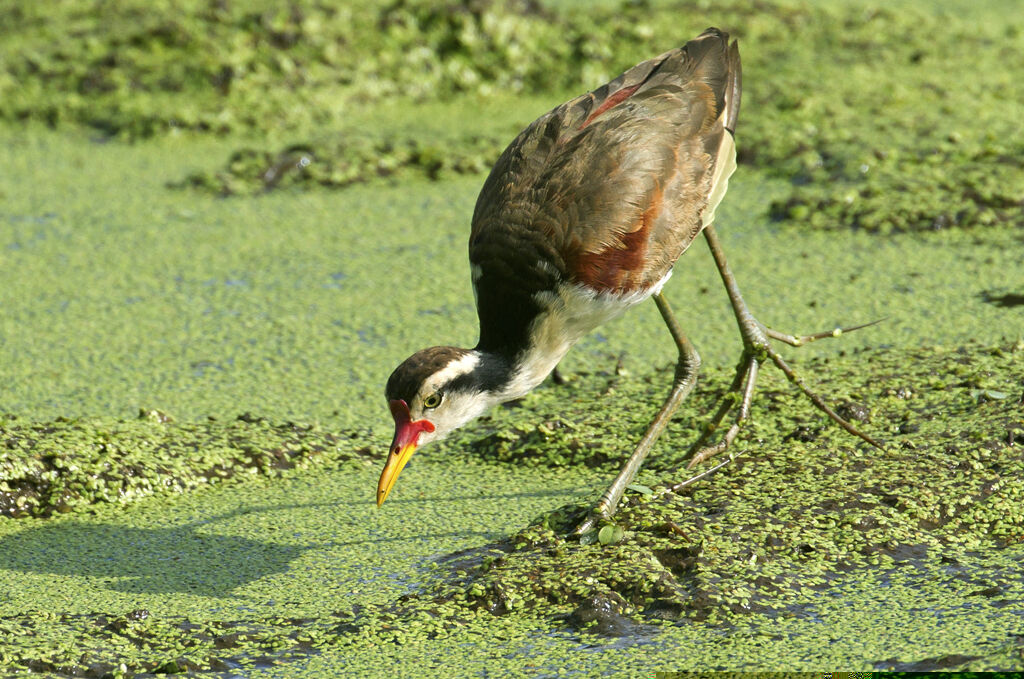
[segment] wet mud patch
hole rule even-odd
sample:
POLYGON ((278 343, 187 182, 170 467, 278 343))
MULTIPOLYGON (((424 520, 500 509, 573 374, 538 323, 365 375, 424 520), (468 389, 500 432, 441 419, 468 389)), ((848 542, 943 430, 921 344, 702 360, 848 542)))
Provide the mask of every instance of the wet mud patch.
MULTIPOLYGON (((871 350, 799 365, 799 370, 828 401, 843 401, 867 432, 885 442, 885 451, 875 450, 830 424, 774 370, 763 370, 751 419, 734 444, 735 460, 714 475, 675 494, 663 491, 665 485, 688 478, 687 471, 672 471, 682 460, 665 451, 667 441, 686 440, 695 429, 683 433, 675 422, 650 458, 657 479, 631 489, 602 539, 586 544, 565 537, 584 516, 585 506, 563 506, 512 537, 482 550, 475 562, 464 562, 428 596, 500 615, 523 612, 560 616, 566 623, 600 631, 630 628, 619 617, 634 624, 683 619, 717 621, 744 614, 799 615, 799 602, 829 589, 840 576, 861 569, 934 568, 949 582, 958 582, 957 562, 977 553, 993 560, 983 579, 957 585, 976 589, 979 597, 1006 596, 1008 605, 1020 605, 1022 555, 1024 527, 1024 342, 1004 346, 871 350)), ((514 464, 548 445, 558 450, 565 442, 561 435, 544 439, 539 428, 517 437, 511 428, 484 438, 514 464)), ((569 411, 553 386, 528 404, 544 418, 569 411)), ((581 441, 599 439, 606 433, 585 416, 565 434, 581 441)), ((716 387, 691 406, 703 412, 683 414, 681 420, 698 421, 712 412, 716 387)), ((637 387, 623 384, 639 379, 607 376, 623 394, 637 387)), ((550 449, 533 459, 566 461, 550 449)), ((717 374, 710 382, 720 385, 727 376, 717 374)), ((615 406, 599 402, 595 410, 615 406)), ((536 414, 517 412, 518 419, 536 414)))
POLYGON ((329 432, 316 425, 289 422, 276 424, 246 413, 231 421, 179 422, 157 410, 143 410, 135 421, 106 418, 58 419, 48 422, 27 422, 9 414, 0 418, 0 516, 11 518, 43 517, 76 511, 98 503, 124 503, 156 493, 177 492, 257 474, 271 477, 291 468, 304 467, 319 458, 350 459, 369 455, 364 434, 329 432))

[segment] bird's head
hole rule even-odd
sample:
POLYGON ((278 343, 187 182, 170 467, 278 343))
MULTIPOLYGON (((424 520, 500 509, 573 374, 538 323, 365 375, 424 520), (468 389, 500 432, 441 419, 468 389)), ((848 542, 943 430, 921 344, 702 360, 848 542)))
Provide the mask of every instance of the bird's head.
POLYGON ((432 347, 413 354, 396 368, 387 382, 386 397, 396 426, 387 461, 380 478, 377 493, 378 507, 384 502, 403 468, 418 447, 441 438, 479 415, 495 402, 479 379, 483 356, 480 352, 452 347, 432 347))

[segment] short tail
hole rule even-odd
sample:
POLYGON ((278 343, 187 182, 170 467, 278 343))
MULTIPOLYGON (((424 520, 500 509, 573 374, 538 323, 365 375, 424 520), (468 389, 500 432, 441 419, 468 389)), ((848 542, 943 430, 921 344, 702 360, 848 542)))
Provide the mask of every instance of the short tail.
POLYGON ((707 29, 700 35, 685 46, 688 57, 696 63, 703 80, 711 86, 725 113, 725 126, 731 133, 735 133, 740 108, 742 71, 737 40, 729 44, 729 34, 713 27, 707 29))

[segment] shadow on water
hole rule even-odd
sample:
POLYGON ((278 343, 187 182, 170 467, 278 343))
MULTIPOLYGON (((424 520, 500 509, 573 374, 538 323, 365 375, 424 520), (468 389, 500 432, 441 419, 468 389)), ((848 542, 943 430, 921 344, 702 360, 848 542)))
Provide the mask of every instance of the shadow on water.
POLYGON ((983 302, 994 305, 1001 308, 1011 308, 1020 306, 1024 306, 1024 294, 1020 293, 1010 293, 998 294, 994 291, 984 291, 979 295, 983 302))
POLYGON ((271 543, 238 536, 209 534, 203 531, 205 522, 165 528, 142 528, 75 521, 62 521, 21 532, 0 540, 0 568, 57 575, 79 575, 105 579, 109 589, 131 593, 186 593, 215 597, 230 596, 232 590, 251 581, 286 570, 291 562, 310 547, 271 543))
POLYGON ((315 508, 329 503, 309 503, 246 508, 182 525, 157 528, 145 528, 71 520, 47 522, 0 539, 0 569, 43 574, 93 577, 103 581, 103 585, 114 591, 141 594, 183 593, 213 597, 231 597, 235 589, 254 581, 288 570, 292 562, 308 551, 336 548, 365 548, 365 545, 475 535, 494 537, 486 531, 466 531, 335 541, 316 541, 292 544, 210 532, 211 525, 249 514, 315 508))

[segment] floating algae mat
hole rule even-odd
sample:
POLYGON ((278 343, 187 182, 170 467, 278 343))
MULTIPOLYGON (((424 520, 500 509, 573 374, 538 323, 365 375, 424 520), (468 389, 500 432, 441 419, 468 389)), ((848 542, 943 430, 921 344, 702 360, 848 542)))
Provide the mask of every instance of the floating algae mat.
POLYGON ((0 419, 0 445, 4 453, 0 461, 0 517, 46 517, 56 513, 66 513, 102 502, 126 502, 160 492, 178 492, 254 474, 273 475, 285 470, 308 465, 312 457, 328 453, 332 459, 348 459, 371 452, 361 441, 361 432, 342 437, 312 425, 294 423, 272 424, 252 415, 242 415, 224 424, 213 418, 201 423, 177 423, 161 411, 142 411, 136 421, 119 421, 112 418, 59 419, 51 422, 21 422, 11 416, 0 419))
POLYGON ((1024 667, 1021 300, 1024 293, 1019 116, 1023 28, 1014 2, 887 6, 778 2, 460 2, 244 3, 126 0, 110 3, 20 3, 0 17, 0 167, 0 378, 0 674, 110 677, 185 673, 221 676, 649 675, 658 670, 1015 670, 1024 667), (740 166, 718 217, 732 264, 752 310, 782 331, 815 331, 889 316, 884 324, 786 353, 814 389, 887 448, 878 452, 832 426, 775 371, 766 367, 730 464, 678 494, 662 494, 725 388, 739 350, 732 314, 708 255, 698 246, 681 261, 668 290, 707 367, 616 515, 589 545, 562 539, 606 485, 668 388, 673 347, 652 305, 590 335, 564 361, 567 386, 546 385, 415 458, 382 511, 372 496, 390 431, 380 387, 396 362, 427 341, 474 341, 476 328, 464 248, 474 199, 493 156, 535 116, 713 23, 739 37, 746 71, 739 136, 740 166))
POLYGON ((497 93, 556 96, 517 123, 522 126, 565 98, 596 87, 629 66, 673 46, 713 23, 738 37, 744 55, 744 103, 738 135, 739 163, 794 182, 792 189, 769 208, 775 218, 817 228, 855 228, 884 233, 967 227, 1000 227, 1024 225, 1024 148, 1019 133, 1019 103, 1024 97, 1024 85, 1006 65, 1024 63, 1024 20, 1011 2, 968 11, 954 3, 900 7, 736 0, 714 4, 693 1, 548 4, 510 0, 439 3, 421 0, 347 3, 344 9, 309 0, 291 1, 287 9, 262 2, 241 5, 190 0, 170 4, 129 1, 85 6, 62 2, 54 8, 22 3, 2 19, 8 29, 0 39, 8 64, 0 76, 0 120, 86 125, 108 135, 134 140, 188 131, 204 134, 257 133, 272 146, 237 148, 220 170, 196 170, 170 183, 224 194, 249 194, 289 185, 341 187, 403 172, 435 177, 487 170, 516 129, 493 129, 466 110, 467 121, 419 136, 380 123, 375 109, 403 97, 409 110, 457 96, 485 99, 497 93), (62 25, 73 25, 77 41, 56 40, 62 25))
MULTIPOLYGON (((1024 342, 1011 347, 864 351, 827 365, 807 366, 823 377, 820 389, 840 399, 838 409, 887 444, 883 452, 866 446, 825 421, 798 393, 778 379, 765 379, 731 465, 676 495, 641 486, 610 523, 621 530, 603 532, 619 544, 579 546, 559 539, 582 518, 578 507, 565 507, 489 551, 454 584, 448 595, 499 614, 526 608, 544 611, 591 607, 595 599, 615 610, 638 617, 720 619, 728 612, 773 611, 778 614, 794 597, 825 588, 838 574, 858 568, 985 550, 1021 554, 1024 531, 1024 342)), ((535 416, 551 418, 533 431, 507 430, 496 447, 502 457, 546 456, 553 450, 587 449, 581 442, 597 440, 604 425, 596 418, 556 428, 565 406, 556 395, 530 406, 535 416)), ((671 440, 686 440, 685 431, 696 431, 726 387, 720 375, 670 431, 671 440)), ((651 457, 660 482, 685 479, 686 471, 670 471, 685 461, 664 453, 651 457)), ((639 398, 645 387, 614 379, 617 399, 639 398)), ((1017 585, 992 586, 989 596, 1002 596, 1006 587, 1020 587, 1022 571, 1003 574, 1017 585)), ((599 449, 586 455, 604 457, 599 449)))
MULTIPOLYGON (((1021 226, 1024 222, 1024 144, 1019 136, 1017 103, 1024 97, 1023 85, 1001 64, 1024 62, 1024 20, 1012 13, 990 23, 913 11, 851 6, 841 10, 808 4, 729 2, 715 5, 715 21, 738 37, 744 54, 744 103, 738 135, 739 162, 794 183, 790 192, 767 207, 774 218, 818 228, 852 228, 884 233, 967 227, 1021 226)), ((628 3, 584 12, 551 12, 530 3, 507 2, 473 3, 453 13, 413 1, 389 5, 379 18, 399 44, 412 33, 431 46, 437 58, 410 77, 403 68, 390 69, 377 80, 410 90, 421 88, 420 99, 481 90, 580 92, 592 88, 624 68, 704 29, 695 3, 628 3), (557 54, 557 69, 545 62, 557 54), (502 44, 515 39, 516 51, 502 44)), ((418 173, 434 178, 489 169, 514 132, 474 129, 477 123, 415 139, 399 132, 371 141, 349 121, 335 134, 311 136, 277 149, 239 148, 220 171, 193 173, 173 185, 199 187, 224 195, 253 193, 289 185, 342 187, 397 173, 418 173)), ((548 108, 540 105, 531 118, 548 108)))
MULTIPOLYGON (((471 658, 530 646, 538 665, 556 667, 586 646, 608 666, 633 672, 671 661, 674 667, 729 667, 758 640, 758 666, 799 666, 803 634, 856 634, 815 653, 813 663, 870 669, 996 669, 1021 666, 1024 645, 1013 623, 1024 611, 1024 344, 856 352, 841 358, 802 363, 861 425, 885 441, 886 451, 876 451, 831 426, 774 372, 765 371, 750 423, 740 435, 733 464, 677 494, 662 494, 659 484, 678 478, 672 451, 660 450, 616 517, 617 539, 586 545, 562 538, 587 506, 578 500, 555 511, 538 511, 532 525, 509 536, 438 553, 430 549, 440 512, 455 512, 466 545, 467 524, 513 526, 527 506, 553 506, 565 482, 603 473, 551 468, 547 455, 573 446, 566 438, 600 439, 608 424, 587 415, 565 427, 562 389, 578 389, 584 401, 612 387, 622 399, 651 394, 650 376, 581 375, 568 386, 535 393, 529 407, 499 411, 483 424, 494 432, 454 455, 458 473, 432 460, 413 467, 392 516, 373 509, 372 480, 377 470, 350 459, 314 476, 310 469, 288 471, 275 488, 207 489, 171 511, 171 523, 154 515, 135 528, 111 519, 14 521, 1 538, 0 580, 9 600, 26 601, 11 588, 37 588, 40 576, 91 579, 108 607, 76 603, 68 610, 27 611, 22 603, 0 618, 0 647, 9 666, 65 673, 212 671, 339 667, 357 657, 364 669, 390 656, 471 658), (489 502, 499 517, 510 509, 487 479, 519 488, 514 512, 499 521, 475 515, 489 502), (435 491, 438 483, 459 484, 460 473, 482 480, 483 488, 457 501, 435 491), (368 529, 377 548, 369 555, 327 535, 368 529), (413 560, 383 556, 395 538, 425 543, 413 560), (47 561, 83 540, 88 552, 112 560, 112 568, 84 556, 47 561), (362 484, 365 498, 331 510, 333 492, 346 497, 362 484), (262 592, 260 580, 293 582, 288 590, 262 592), (327 578, 336 594, 326 598, 307 585, 327 578), (296 512, 284 536, 273 513, 296 512), (160 593, 175 590, 188 594, 186 605, 160 593), (227 502, 219 518, 199 508, 227 502), (406 583, 384 574, 390 568, 406 570, 406 583), (166 566, 144 561, 176 555, 166 566), (547 483, 553 491, 528 497, 547 483), (481 466, 479 454, 497 459, 481 466)), ((715 370, 666 440, 684 440, 726 387, 728 374, 715 370)), ((132 512, 147 513, 154 499, 133 504, 132 512)))

